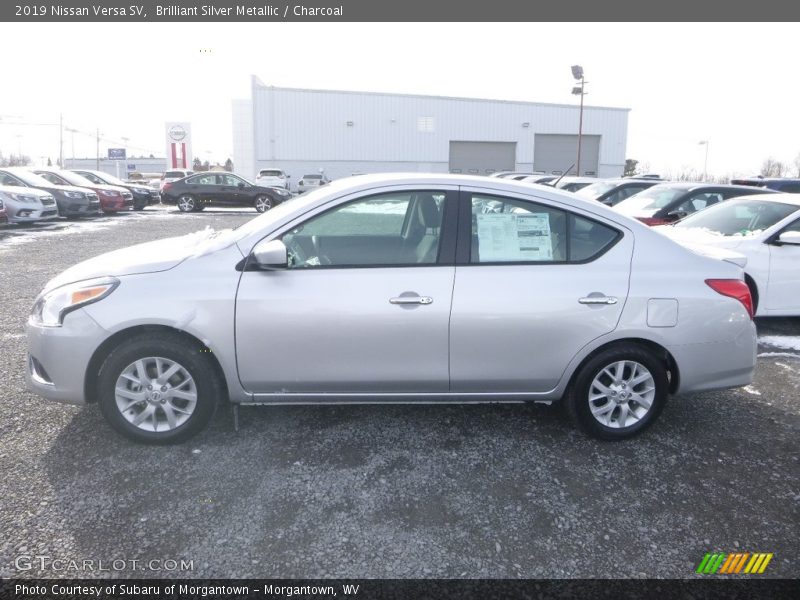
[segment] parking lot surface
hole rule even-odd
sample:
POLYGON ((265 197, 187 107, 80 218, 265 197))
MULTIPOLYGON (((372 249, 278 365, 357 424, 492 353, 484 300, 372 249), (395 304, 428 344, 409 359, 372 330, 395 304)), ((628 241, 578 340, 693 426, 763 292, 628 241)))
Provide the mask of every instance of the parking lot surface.
POLYGON ((759 319, 760 355, 755 382, 747 388, 672 398, 654 428, 638 438, 620 443, 602 442, 582 436, 556 408, 520 405, 438 406, 246 407, 241 410, 241 431, 235 433, 229 409, 219 411, 210 429, 181 446, 148 448, 125 441, 105 424, 96 406, 76 407, 47 402, 26 391, 24 325, 34 299, 47 280, 75 262, 131 244, 212 228, 234 227, 255 216, 254 210, 220 210, 186 215, 163 207, 98 219, 0 231, 0 475, 0 577, 69 576, 213 577, 494 578, 535 577, 691 577, 706 552, 774 552, 765 576, 799 577, 800 504, 799 401, 800 373, 800 319, 759 319), (191 563, 184 570, 172 568, 171 560, 191 563))

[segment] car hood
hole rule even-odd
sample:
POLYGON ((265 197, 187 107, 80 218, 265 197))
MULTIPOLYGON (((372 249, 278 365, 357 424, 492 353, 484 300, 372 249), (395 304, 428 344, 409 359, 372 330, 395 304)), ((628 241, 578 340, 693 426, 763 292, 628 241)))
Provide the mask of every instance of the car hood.
POLYGON ((679 228, 671 226, 659 226, 651 228, 685 247, 699 254, 736 264, 743 268, 747 262, 747 257, 743 254, 734 250, 745 240, 741 237, 723 236, 705 229, 697 228, 679 228))
POLYGON ((187 235, 134 245, 100 255, 77 264, 64 271, 46 284, 45 292, 60 286, 83 280, 106 276, 121 276, 152 273, 170 270, 189 258, 196 258, 231 246, 234 242, 229 230, 216 231, 207 227, 207 229, 187 235))

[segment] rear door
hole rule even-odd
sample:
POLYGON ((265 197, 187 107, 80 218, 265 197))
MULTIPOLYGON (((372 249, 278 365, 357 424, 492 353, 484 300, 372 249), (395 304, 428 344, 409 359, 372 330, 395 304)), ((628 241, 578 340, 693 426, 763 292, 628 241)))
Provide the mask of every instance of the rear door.
POLYGON ((460 200, 458 253, 451 319, 451 390, 458 392, 544 392, 555 388, 567 365, 579 350, 596 338, 615 329, 627 297, 633 244, 632 234, 614 225, 580 215, 531 197, 489 195, 478 189, 463 189, 460 200))

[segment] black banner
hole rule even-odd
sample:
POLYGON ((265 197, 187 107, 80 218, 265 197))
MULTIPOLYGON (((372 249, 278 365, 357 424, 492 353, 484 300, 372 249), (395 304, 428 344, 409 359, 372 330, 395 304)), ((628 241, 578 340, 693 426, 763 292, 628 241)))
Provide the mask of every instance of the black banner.
MULTIPOLYGON (((314 22, 455 22, 656 21, 755 22, 796 21, 800 16, 800 4, 777 0, 763 0, 759 4, 702 2, 683 0, 655 3, 636 0, 574 0, 570 2, 521 2, 517 0, 499 0, 466 2, 419 0, 173 0, 95 0, 31 1, 12 0, 0 3, 0 20, 23 22, 65 22, 88 21, 113 22, 274 22, 291 21, 314 22)), ((681 34, 676 26, 676 37, 681 34)))
POLYGON ((596 600, 621 600, 639 598, 743 599, 768 597, 772 600, 800 597, 800 584, 798 580, 710 578, 686 580, 375 580, 368 579, 334 580, 123 580, 106 579, 86 580, 0 580, 0 599, 5 600, 153 600, 164 598, 179 600, 206 598, 241 600, 259 600, 283 598, 310 600, 353 598, 360 600, 424 600, 453 599, 463 600, 589 598, 596 600))

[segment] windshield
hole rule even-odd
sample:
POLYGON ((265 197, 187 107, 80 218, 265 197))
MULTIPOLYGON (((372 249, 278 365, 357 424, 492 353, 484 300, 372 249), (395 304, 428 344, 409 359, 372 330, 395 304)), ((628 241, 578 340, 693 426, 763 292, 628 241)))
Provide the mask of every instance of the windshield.
POLYGON ((613 182, 598 182, 587 186, 575 192, 578 195, 591 199, 595 199, 617 186, 617 184, 613 182))
POLYGON ((103 173, 102 175, 97 175, 95 176, 100 183, 106 182, 105 183, 113 185, 126 186, 125 182, 112 175, 103 173))
POLYGON ((717 204, 688 217, 676 224, 676 228, 701 228, 725 236, 748 236, 755 235, 771 227, 788 216, 800 210, 800 206, 772 201, 756 200, 736 200, 717 204))
POLYGON ((257 232, 269 232, 275 224, 295 213, 300 216, 307 208, 322 198, 328 197, 332 191, 327 185, 304 194, 300 197, 283 202, 271 209, 234 229, 225 230, 219 234, 227 241, 237 242, 257 232))
POLYGON ((634 209, 639 210, 664 208, 678 197, 685 193, 686 189, 655 186, 635 195, 623 201, 617 205, 617 209, 634 209))
POLYGON ((35 173, 23 170, 8 171, 8 176, 3 177, 0 173, 0 183, 7 185, 9 176, 17 179, 30 186, 39 187, 52 188, 53 184, 35 173))
POLYGON ((98 184, 93 184, 91 181, 84 177, 75 173, 68 171, 62 170, 60 171, 52 171, 56 176, 61 178, 65 180, 69 183, 76 186, 88 187, 92 187, 98 184))

